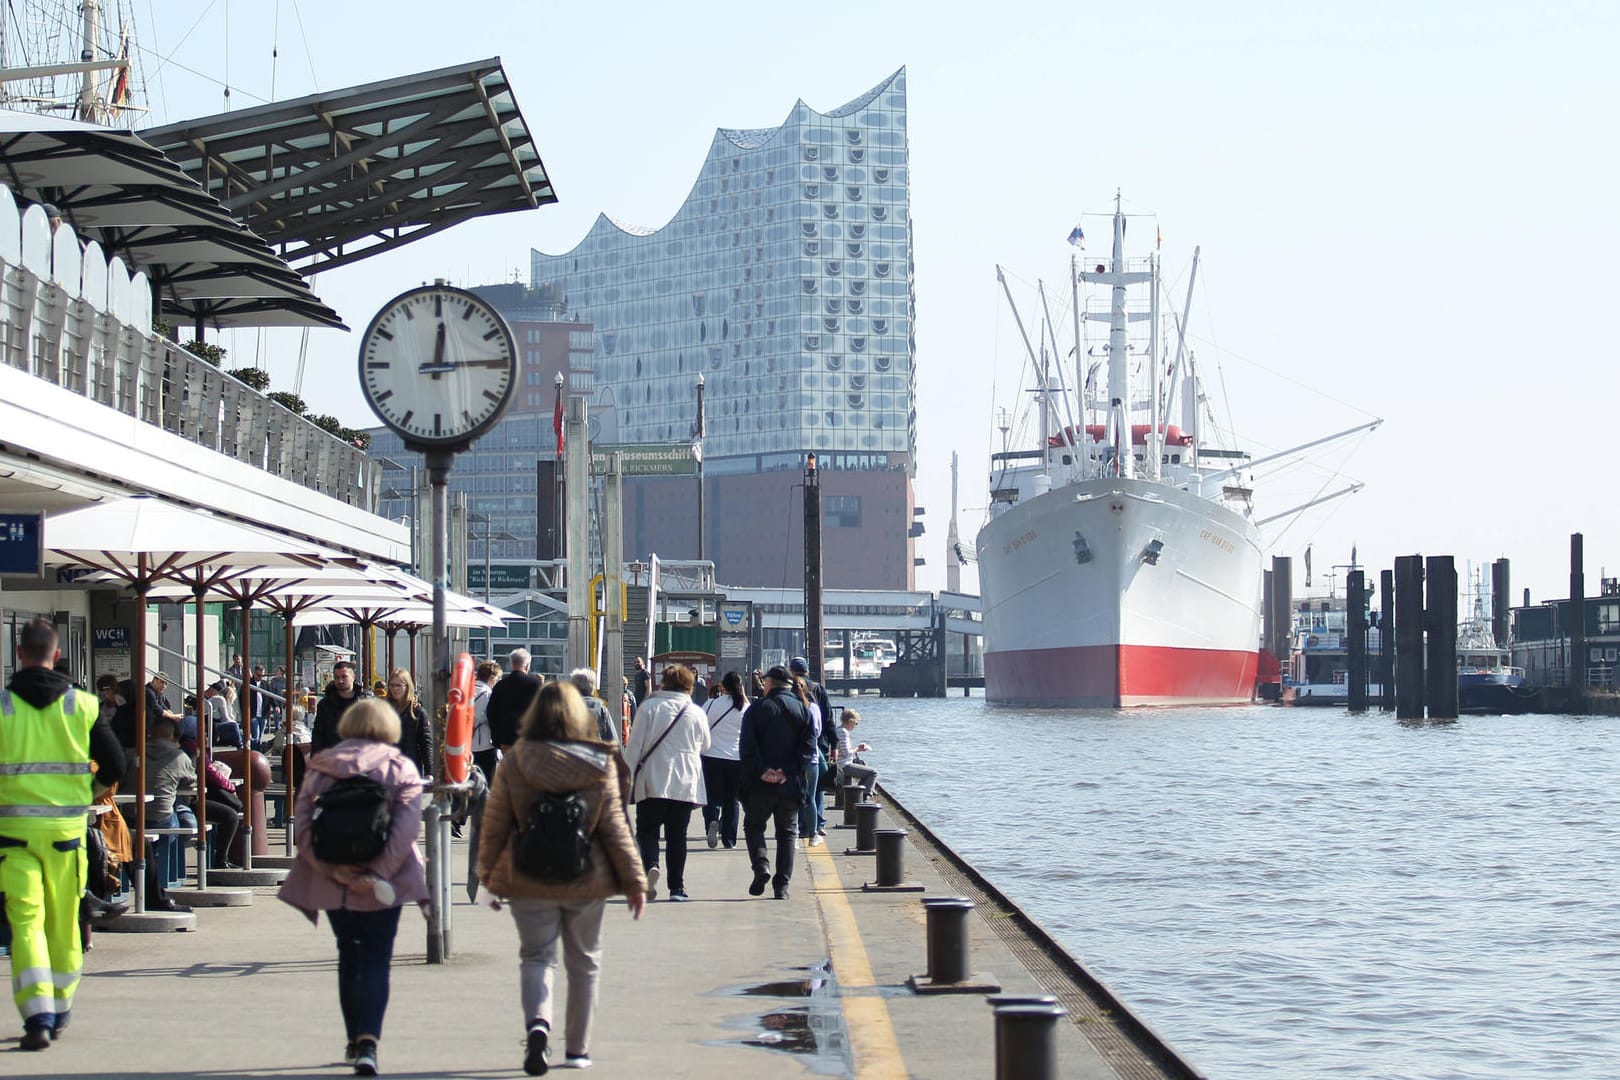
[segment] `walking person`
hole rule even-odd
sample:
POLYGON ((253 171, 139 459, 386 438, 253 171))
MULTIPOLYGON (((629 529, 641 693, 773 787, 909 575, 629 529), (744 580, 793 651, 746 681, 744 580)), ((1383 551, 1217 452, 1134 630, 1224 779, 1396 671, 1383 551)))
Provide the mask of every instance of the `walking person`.
POLYGON ((823 773, 829 771, 836 753, 836 733, 831 705, 824 686, 810 677, 808 660, 802 656, 793 656, 789 662, 789 674, 802 681, 801 698, 810 708, 817 749, 814 762, 815 778, 807 797, 807 810, 814 820, 810 822, 801 819, 801 835, 807 836, 809 847, 822 843, 826 833, 825 807, 822 795, 823 773))
MULTIPOLYGON (((333 665, 332 681, 319 701, 311 728, 310 754, 314 754, 336 745, 340 740, 338 728, 341 717, 348 708, 370 695, 357 683, 354 663, 343 658, 333 665)), ((231 685, 226 683, 226 693, 230 693, 231 685)))
POLYGON ((521 724, 544 681, 528 671, 533 658, 528 650, 518 647, 509 653, 509 673, 494 684, 486 713, 490 726, 492 740, 503 752, 517 741, 521 724))
POLYGON ((614 745, 620 745, 619 725, 615 721, 611 712, 601 700, 595 696, 599 678, 594 668, 580 667, 570 672, 569 679, 581 695, 584 705, 597 726, 599 740, 614 745))
POLYGON ((510 904, 519 935, 521 1000, 527 1035, 524 1069, 528 1075, 544 1075, 555 1009, 553 989, 560 945, 568 980, 566 1062, 574 1068, 588 1067, 601 955, 601 927, 608 896, 626 895, 632 919, 641 918, 649 890, 623 808, 628 772, 615 746, 601 744, 577 691, 568 683, 544 684, 522 732, 496 776, 485 808, 477 874, 497 911, 502 899, 510 904), (572 879, 542 880, 536 867, 520 865, 518 848, 528 849, 528 827, 542 798, 573 793, 582 805, 578 830, 590 839, 584 867, 572 879))
POLYGON ((426 711, 418 699, 415 684, 408 670, 404 668, 393 668, 387 683, 387 701, 400 718, 400 734, 397 745, 414 763, 424 781, 431 781, 433 773, 434 741, 432 728, 426 711))
POLYGON ((766 884, 771 882, 776 900, 788 900, 806 768, 805 761, 816 751, 807 708, 793 691, 793 676, 778 664, 764 675, 765 696, 755 699, 745 713, 739 743, 745 838, 754 876, 748 891, 753 897, 762 895, 766 884), (766 851, 764 832, 766 821, 774 821, 777 858, 774 878, 766 851))
POLYGON ((710 746, 701 756, 707 800, 703 810, 707 843, 711 849, 722 843, 727 850, 735 848, 737 840, 741 767, 739 750, 743 716, 749 704, 740 675, 734 671, 726 673, 721 685, 723 690, 711 698, 705 706, 709 726, 710 746))
POLYGON ((807 841, 807 846, 815 846, 823 842, 824 825, 821 821, 822 807, 820 788, 822 772, 820 741, 824 724, 822 712, 810 693, 808 681, 800 675, 790 673, 790 691, 804 707, 810 723, 812 744, 808 759, 803 764, 803 785, 798 834, 807 841))
POLYGON ((684 882, 688 827, 692 812, 707 802, 700 754, 710 746, 709 722, 689 698, 696 672, 682 665, 670 664, 662 670, 661 689, 650 694, 637 711, 625 757, 632 776, 628 800, 636 804, 636 837, 647 876, 649 901, 657 898, 660 832, 665 835, 670 901, 683 902, 689 899, 684 882))
POLYGON ((11 931, 10 956, 14 1001, 23 1021, 22 1050, 46 1050, 68 1025, 83 958, 79 914, 87 878, 86 823, 95 788, 115 784, 124 772, 125 756, 109 724, 99 721, 100 703, 92 693, 75 690, 67 677, 53 669, 59 656, 56 630, 50 621, 35 618, 17 631, 16 671, 0 698, 0 890, 5 895, 5 915, 11 931))
POLYGON ((299 853, 277 897, 305 914, 314 924, 324 910, 337 942, 339 1002, 346 1033, 345 1061, 360 1077, 378 1074, 378 1045, 388 1002, 390 965, 402 906, 414 902, 425 909, 429 897, 424 868, 416 843, 421 827, 422 778, 411 758, 399 750, 400 722, 398 713, 384 702, 368 696, 344 711, 338 723, 338 744, 310 758, 308 781, 298 790, 295 818, 299 853), (315 853, 340 844, 351 851, 381 850, 363 862, 326 862, 315 853), (386 835, 376 836, 364 831, 338 836, 341 823, 365 820, 373 830, 384 804, 388 820, 386 835), (372 808, 357 801, 366 794, 380 801, 372 808), (347 805, 339 815, 337 791, 347 805))

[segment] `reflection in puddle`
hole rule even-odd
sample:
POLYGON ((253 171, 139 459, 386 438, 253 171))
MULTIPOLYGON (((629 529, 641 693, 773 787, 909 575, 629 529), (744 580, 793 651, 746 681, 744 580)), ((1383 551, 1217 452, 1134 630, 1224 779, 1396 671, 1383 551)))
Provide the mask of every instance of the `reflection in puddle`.
POLYGON ((829 1076, 853 1076, 853 1067, 838 985, 827 960, 807 968, 795 969, 805 976, 752 985, 727 988, 719 992, 725 996, 804 999, 804 1003, 773 1008, 760 1014, 737 1019, 736 1026, 747 1028, 751 1034, 737 1041, 742 1045, 790 1053, 804 1058, 806 1066, 816 1073, 829 1076))

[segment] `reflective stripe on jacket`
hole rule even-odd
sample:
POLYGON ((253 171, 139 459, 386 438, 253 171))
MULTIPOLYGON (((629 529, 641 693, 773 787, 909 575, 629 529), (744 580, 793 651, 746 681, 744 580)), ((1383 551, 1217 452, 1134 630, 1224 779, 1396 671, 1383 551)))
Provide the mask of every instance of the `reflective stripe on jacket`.
POLYGON ((36 708, 10 691, 0 689, 0 832, 33 833, 61 830, 83 832, 92 801, 93 776, 90 761, 90 735, 100 708, 95 696, 70 689, 44 709, 36 708))

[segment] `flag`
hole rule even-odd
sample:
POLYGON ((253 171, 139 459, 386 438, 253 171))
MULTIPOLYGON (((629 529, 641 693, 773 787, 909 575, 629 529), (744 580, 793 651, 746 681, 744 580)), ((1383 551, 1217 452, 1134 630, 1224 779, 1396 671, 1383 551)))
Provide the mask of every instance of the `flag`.
POLYGON ((109 98, 109 104, 115 109, 120 109, 128 104, 130 77, 128 37, 124 41, 120 57, 122 64, 118 67, 114 85, 109 98))
POLYGON ((1304 554, 1305 576, 1305 587, 1310 589, 1312 582, 1312 575, 1311 566, 1312 550, 1309 544, 1304 554))
POLYGON ((1156 250, 1162 248, 1162 243, 1163 239, 1162 232, 1162 228, 1156 225, 1156 250))
POLYGON ((557 386, 553 420, 556 440, 556 456, 559 461, 562 459, 564 451, 563 400, 562 386, 557 386))
POLYGON ((1077 225, 1071 232, 1067 239, 1069 244, 1084 250, 1084 235, 1081 226, 1077 225))

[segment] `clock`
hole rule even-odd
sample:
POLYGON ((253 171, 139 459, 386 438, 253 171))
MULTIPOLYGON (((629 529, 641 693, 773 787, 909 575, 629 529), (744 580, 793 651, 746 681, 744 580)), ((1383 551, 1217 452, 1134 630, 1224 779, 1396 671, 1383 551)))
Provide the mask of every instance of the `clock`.
POLYGON ((372 320, 360 341, 359 372, 363 392, 375 414, 413 450, 463 450, 498 422, 511 400, 517 379, 518 354, 513 333, 500 313, 475 294, 442 283, 406 291, 387 303, 372 320))

